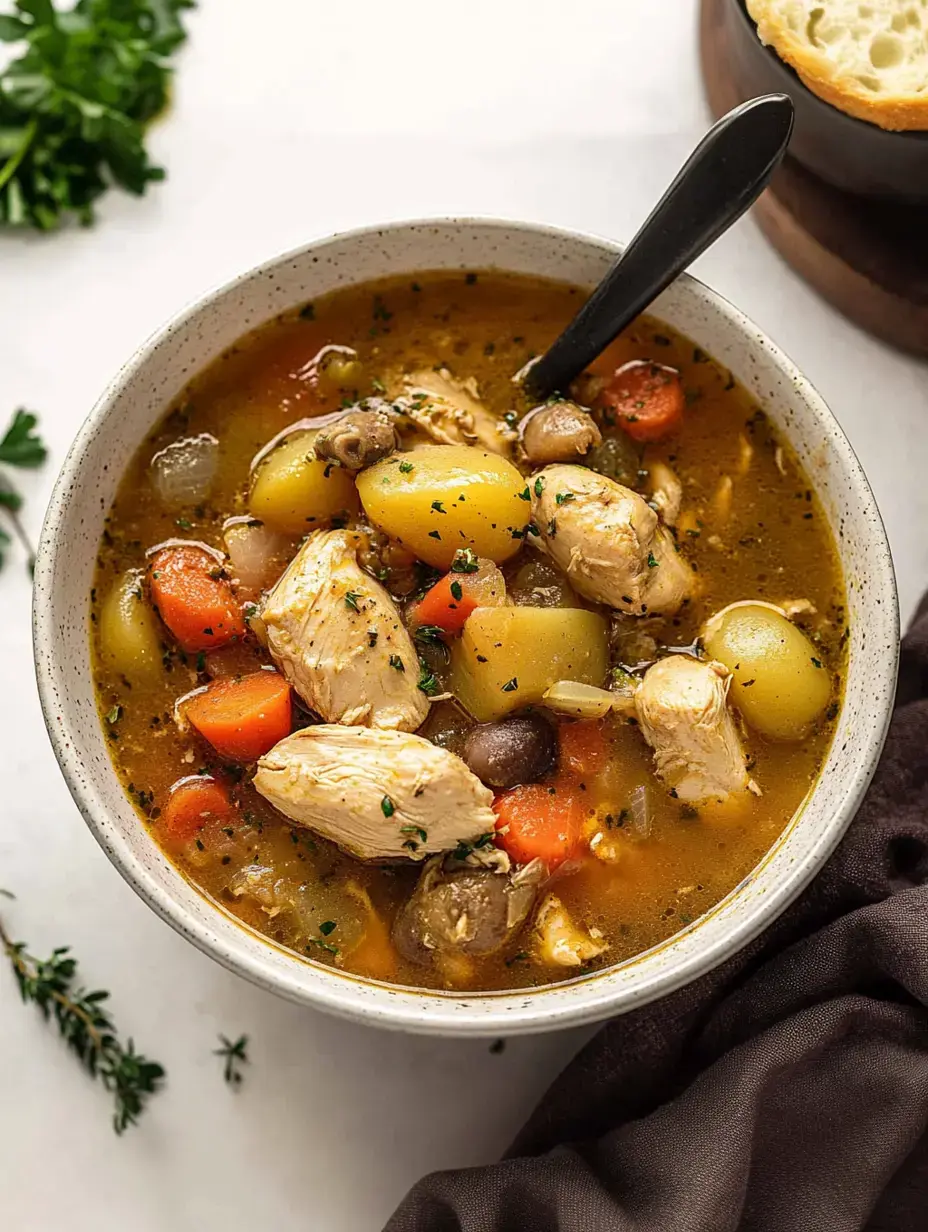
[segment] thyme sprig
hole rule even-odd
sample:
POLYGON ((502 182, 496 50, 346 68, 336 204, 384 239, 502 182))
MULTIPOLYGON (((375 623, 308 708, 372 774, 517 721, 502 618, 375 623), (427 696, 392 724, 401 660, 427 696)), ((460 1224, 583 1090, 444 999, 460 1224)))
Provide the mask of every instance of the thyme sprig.
POLYGON ((88 991, 77 985, 77 960, 70 955, 70 947, 56 947, 48 959, 40 960, 29 954, 24 943, 12 941, 0 919, 0 944, 10 960, 23 1002, 35 1004, 46 1021, 54 1021, 62 1038, 92 1078, 99 1080, 114 1099, 113 1126, 117 1135, 136 1124, 150 1096, 160 1089, 166 1073, 161 1065, 136 1052, 131 1038, 125 1044, 119 1040, 114 1022, 103 1004, 110 994, 103 990, 88 991))
POLYGON ((236 1041, 232 1042, 224 1035, 220 1034, 221 1047, 214 1050, 214 1055, 224 1058, 224 1070, 223 1074, 225 1082, 236 1089, 241 1085, 243 1078, 241 1066, 250 1062, 247 1054, 248 1036, 243 1034, 236 1041))

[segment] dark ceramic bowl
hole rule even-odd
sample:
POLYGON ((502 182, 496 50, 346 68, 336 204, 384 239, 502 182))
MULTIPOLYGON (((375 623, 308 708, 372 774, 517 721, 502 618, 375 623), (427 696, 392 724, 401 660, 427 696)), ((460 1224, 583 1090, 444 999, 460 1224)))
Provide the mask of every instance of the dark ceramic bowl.
MULTIPOLYGON (((703 41, 712 40, 715 71, 730 78, 740 101, 759 94, 782 91, 792 98, 797 113, 790 151, 792 157, 819 178, 843 190, 859 195, 901 202, 928 202, 928 132, 891 132, 849 116, 819 98, 803 84, 796 73, 759 40, 754 23, 746 12, 743 0, 704 0, 703 41)), ((707 82, 711 96, 713 83, 707 82)))

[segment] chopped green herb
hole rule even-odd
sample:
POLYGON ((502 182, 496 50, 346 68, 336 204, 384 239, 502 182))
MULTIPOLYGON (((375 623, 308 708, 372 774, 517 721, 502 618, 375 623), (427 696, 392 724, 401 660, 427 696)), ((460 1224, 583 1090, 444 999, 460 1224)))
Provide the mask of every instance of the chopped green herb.
POLYGON ((428 834, 426 829, 413 825, 407 825, 400 828, 400 832, 406 834, 416 834, 424 845, 428 840, 428 834))
POLYGON ((457 601, 461 601, 463 597, 463 591, 460 582, 455 580, 450 583, 450 591, 453 598, 457 601))
POLYGON ((433 697, 440 692, 440 685, 434 674, 425 662, 420 659, 420 674, 417 686, 426 696, 433 697))
POLYGON ((392 817, 395 811, 395 806, 390 797, 385 795, 382 799, 381 803, 381 807, 383 814, 386 818, 392 817))
POLYGON ((817 657, 811 657, 811 661, 814 667, 820 669, 823 665, 821 661, 817 657))
POLYGON ((419 625, 414 632, 414 639, 422 644, 429 645, 445 646, 444 640, 445 630, 439 626, 435 625, 419 625))
POLYGON ((399 464, 399 471, 403 474, 410 474, 413 470, 413 464, 407 461, 401 461, 399 464))
POLYGON ((517 677, 514 677, 501 686, 501 691, 506 692, 512 692, 518 690, 518 681, 517 677))
POLYGON ((652 552, 649 551, 648 555, 647 562, 649 568, 654 568, 659 567, 659 562, 652 552))
POLYGON ((527 502, 531 500, 531 495, 530 490, 528 486, 524 487, 524 491, 519 494, 519 498, 527 502))
POLYGON ((108 723, 113 724, 118 722, 122 713, 122 708, 119 704, 115 704, 107 714, 106 717, 108 723))
POLYGON ((556 504, 559 506, 572 501, 575 500, 575 494, 570 492, 566 493, 556 493, 556 504))
POLYGON ((428 532, 429 536, 437 540, 441 541, 441 534, 436 530, 428 532))
POLYGON ((478 571, 479 565, 477 556, 473 549, 469 548, 457 549, 450 567, 452 572, 461 573, 472 573, 478 571))
POLYGON ((180 529, 185 530, 189 530, 192 528, 192 524, 186 517, 181 517, 176 520, 175 525, 180 529))
POLYGON ((405 672, 405 666, 401 657, 395 654, 391 654, 389 657, 389 666, 394 669, 400 672, 405 672))
POLYGON ((446 511, 441 500, 436 500, 431 503, 431 508, 435 511, 444 514, 446 513, 446 511))
POLYGON ((336 929, 337 925, 335 921, 327 920, 319 924, 319 930, 322 935, 327 937, 336 929))
POLYGON ((545 484, 544 477, 542 476, 537 476, 534 482, 534 492, 536 497, 540 498, 543 492, 545 484))
POLYGON ((360 611, 358 600, 362 597, 360 593, 349 591, 344 595, 344 601, 346 606, 355 611, 360 611))

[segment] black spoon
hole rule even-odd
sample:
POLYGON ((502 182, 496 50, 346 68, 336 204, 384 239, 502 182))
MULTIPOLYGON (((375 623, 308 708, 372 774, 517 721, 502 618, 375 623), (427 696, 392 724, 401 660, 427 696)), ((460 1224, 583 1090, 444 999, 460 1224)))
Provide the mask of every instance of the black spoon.
POLYGON ((567 389, 574 378, 704 250, 729 228, 761 194, 783 156, 791 135, 795 109, 786 94, 770 94, 748 101, 719 120, 699 144, 644 224, 573 320, 543 356, 532 364, 522 379, 527 392, 540 400, 567 389))

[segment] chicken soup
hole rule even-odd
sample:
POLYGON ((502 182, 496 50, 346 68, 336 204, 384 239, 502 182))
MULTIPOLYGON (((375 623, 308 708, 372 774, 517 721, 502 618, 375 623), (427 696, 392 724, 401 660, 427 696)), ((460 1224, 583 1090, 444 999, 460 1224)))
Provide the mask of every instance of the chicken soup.
POLYGON ((150 836, 200 892, 245 924, 305 958, 383 981, 439 989, 492 991, 571 978, 636 955, 696 919, 742 881, 786 826, 821 771, 839 708, 847 631, 843 587, 828 521, 795 455, 730 373, 662 322, 643 316, 563 395, 535 406, 514 379, 576 313, 585 291, 558 283, 482 271, 422 275, 339 290, 246 336, 193 381, 135 456, 107 518, 91 600, 98 700, 114 763, 150 836))

